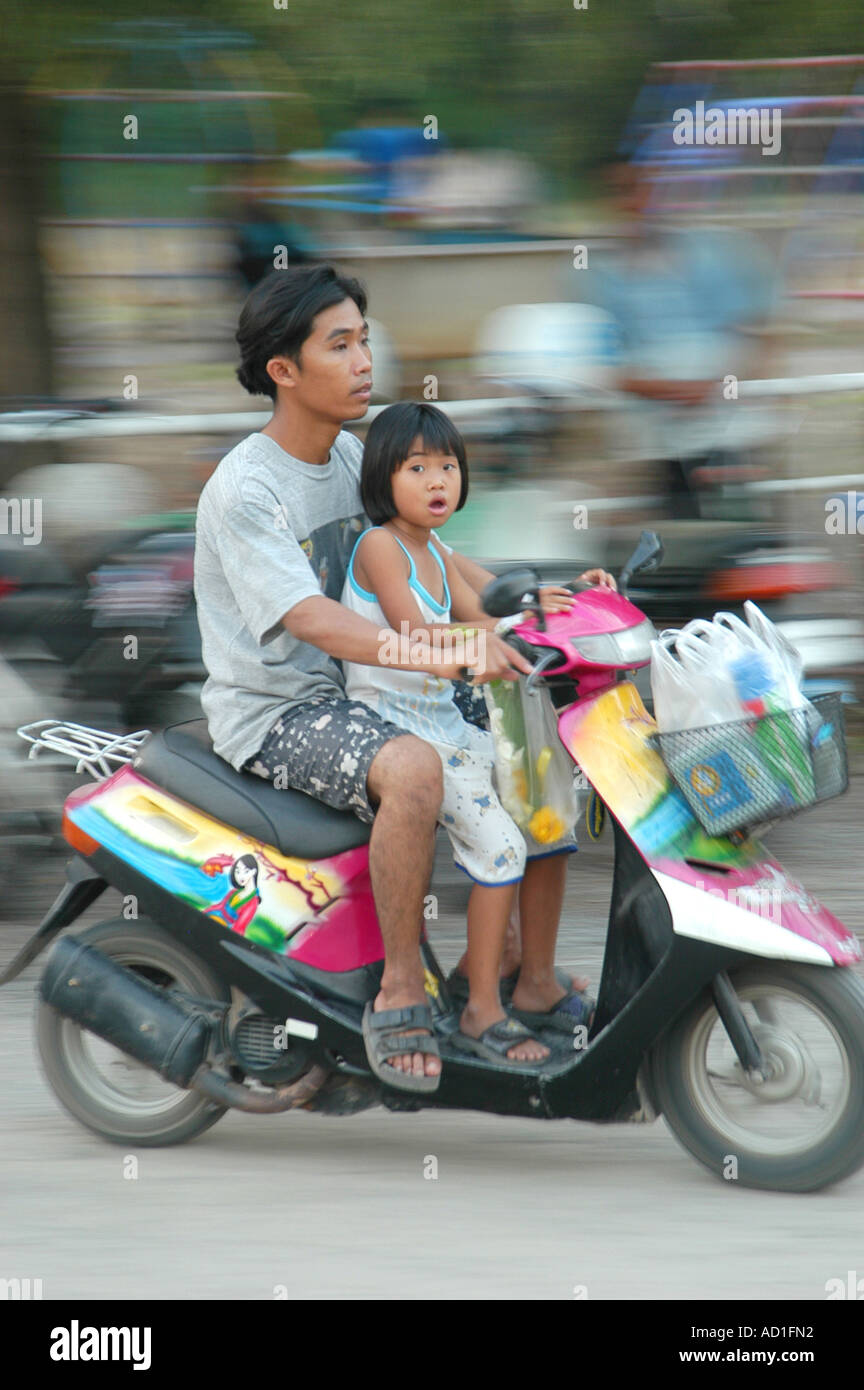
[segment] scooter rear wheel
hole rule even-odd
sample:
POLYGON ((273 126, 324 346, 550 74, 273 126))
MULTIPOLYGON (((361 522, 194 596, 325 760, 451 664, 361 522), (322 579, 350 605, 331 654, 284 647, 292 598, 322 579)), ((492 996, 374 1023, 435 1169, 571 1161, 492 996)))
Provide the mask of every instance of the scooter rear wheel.
MULTIPOLYGON (((197 1136, 217 1122, 227 1109, 191 1091, 179 1088, 39 1000, 36 1025, 37 1044, 46 1078, 63 1107, 83 1125, 110 1141, 148 1147, 180 1144, 197 1136)), ((79 939, 158 986, 209 999, 230 1002, 230 992, 201 960, 150 920, 109 920, 79 934, 79 939)))
POLYGON ((864 984, 847 968, 755 962, 729 974, 741 1007, 761 1049, 769 1071, 766 1079, 748 1076, 738 1061, 709 992, 705 992, 666 1032, 652 1054, 651 1067, 657 1103, 677 1140, 712 1172, 748 1187, 799 1192, 821 1189, 854 1173, 864 1161, 864 984))

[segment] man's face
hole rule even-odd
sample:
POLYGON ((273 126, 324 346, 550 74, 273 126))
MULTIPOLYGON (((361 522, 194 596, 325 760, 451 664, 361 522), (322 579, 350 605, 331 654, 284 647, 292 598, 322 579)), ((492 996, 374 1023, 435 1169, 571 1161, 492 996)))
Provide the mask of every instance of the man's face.
POLYGON ((290 399, 309 413, 337 424, 361 418, 367 412, 372 385, 371 354, 368 338, 368 326, 354 301, 348 297, 341 303, 324 310, 315 317, 310 335, 302 345, 299 365, 290 359, 281 357, 272 359, 268 365, 277 384, 290 392, 290 399))

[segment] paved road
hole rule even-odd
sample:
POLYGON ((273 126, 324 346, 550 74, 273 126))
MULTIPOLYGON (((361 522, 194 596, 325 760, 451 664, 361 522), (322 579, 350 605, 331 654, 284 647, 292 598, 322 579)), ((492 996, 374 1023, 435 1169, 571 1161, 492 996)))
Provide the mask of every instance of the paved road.
MULTIPOLYGON (((93 1137, 61 1112, 39 1073, 31 1036, 35 970, 0 993, 0 1277, 42 1278, 45 1299, 96 1298, 571 1299, 583 1287, 589 1299, 823 1299, 826 1280, 864 1269, 864 1173, 827 1192, 803 1197, 739 1190, 708 1175, 675 1143, 663 1125, 602 1127, 447 1113, 391 1114, 377 1109, 346 1120, 302 1115, 259 1117, 230 1114, 199 1140, 181 1149, 139 1151, 137 1180, 124 1178, 124 1152, 93 1137), (423 1177, 429 1156, 437 1158, 437 1180, 423 1177)), ((864 780, 858 778, 846 799, 774 832, 770 847, 844 920, 864 932, 860 851, 864 780)), ((572 858, 561 959, 598 979, 609 890, 610 845, 606 841, 572 858)), ((441 906, 434 938, 446 966, 458 955, 464 891, 441 846, 436 877, 441 906)), ((28 919, 0 928, 0 959, 10 958, 62 876, 60 860, 33 864, 37 900, 28 919)), ((114 914, 105 899, 90 919, 114 914)))

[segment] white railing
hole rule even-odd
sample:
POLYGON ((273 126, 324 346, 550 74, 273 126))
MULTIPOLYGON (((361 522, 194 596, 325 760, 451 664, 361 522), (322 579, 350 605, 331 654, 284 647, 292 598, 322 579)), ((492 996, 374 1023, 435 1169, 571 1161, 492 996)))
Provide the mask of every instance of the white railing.
POLYGON ((44 719, 19 727, 17 734, 32 746, 27 758, 34 759, 43 751, 50 751, 74 759, 76 773, 85 772, 95 780, 100 781, 112 775, 118 767, 132 762, 144 742, 151 734, 145 730, 127 734, 116 734, 54 719, 44 719))

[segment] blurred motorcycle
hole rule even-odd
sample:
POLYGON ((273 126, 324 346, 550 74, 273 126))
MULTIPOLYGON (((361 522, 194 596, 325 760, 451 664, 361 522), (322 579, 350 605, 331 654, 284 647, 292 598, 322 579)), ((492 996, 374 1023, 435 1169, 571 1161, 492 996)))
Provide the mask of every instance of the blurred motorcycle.
MULTIPOLYGON (((683 460, 673 486, 671 469, 665 498, 650 499, 677 519, 663 524, 667 560, 661 571, 641 577, 636 600, 667 626, 676 626, 720 608, 738 610, 748 596, 759 603, 803 655, 808 692, 854 687, 864 669, 864 624, 851 611, 845 571, 811 535, 791 532, 772 517, 770 506, 756 485, 761 444, 772 442, 770 417, 762 414, 751 425, 752 449, 727 447, 683 460)), ((508 391, 520 404, 508 406, 506 396, 488 444, 480 421, 466 434, 492 453, 494 482, 517 488, 534 488, 545 457, 560 474, 560 462, 586 409, 603 413, 621 408, 624 398, 616 389, 618 345, 616 323, 606 311, 584 303, 507 305, 486 318, 477 337, 476 367, 486 395, 490 385, 508 391)), ((578 549, 579 561, 614 568, 623 561, 626 547, 616 528, 594 520, 574 535, 571 501, 549 501, 554 486, 544 482, 543 497, 535 490, 535 504, 544 514, 534 519, 554 541, 543 557, 519 551, 519 558, 540 560, 547 581, 572 577, 571 553, 578 549), (560 514, 557 528, 550 527, 548 512, 556 506, 560 514)), ((501 537, 500 553, 474 552, 488 564, 518 553, 501 537)), ((523 538, 535 532, 523 509, 519 516, 523 538)), ((465 537, 447 532, 450 543, 465 549, 465 537)), ((645 498, 631 504, 644 520, 645 498)), ((626 513, 628 500, 622 497, 619 508, 626 513)))

